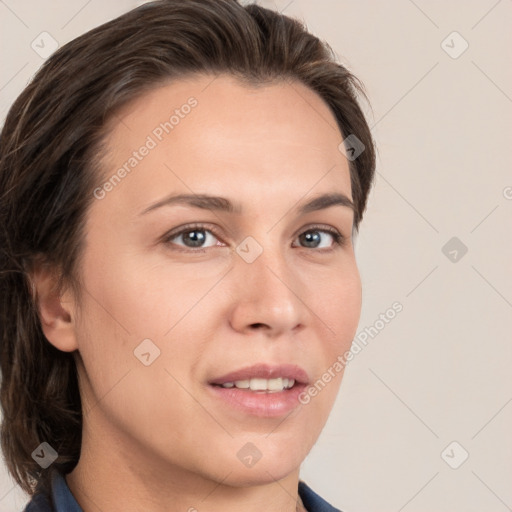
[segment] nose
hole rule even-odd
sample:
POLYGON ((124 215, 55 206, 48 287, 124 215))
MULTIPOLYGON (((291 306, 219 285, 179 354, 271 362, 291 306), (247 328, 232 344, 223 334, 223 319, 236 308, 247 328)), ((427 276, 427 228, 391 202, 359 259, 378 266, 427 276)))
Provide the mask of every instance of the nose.
POLYGON ((301 283, 300 276, 290 268, 283 255, 265 249, 260 256, 250 264, 240 258, 236 265, 236 270, 231 275, 233 290, 233 305, 230 315, 230 324, 236 331, 246 333, 261 330, 270 338, 276 338, 288 332, 297 332, 308 323, 309 313, 308 308, 305 303, 306 298, 306 291, 301 283))

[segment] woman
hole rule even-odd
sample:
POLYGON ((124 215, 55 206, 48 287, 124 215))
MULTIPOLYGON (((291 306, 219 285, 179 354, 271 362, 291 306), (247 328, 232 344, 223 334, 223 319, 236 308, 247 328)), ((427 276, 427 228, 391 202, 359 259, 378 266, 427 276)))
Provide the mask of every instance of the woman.
POLYGON ((355 95, 362 90, 356 78, 334 60, 329 48, 292 19, 255 5, 243 7, 233 0, 163 0, 140 7, 73 40, 52 55, 12 106, 0 138, 1 297, 2 447, 10 473, 32 497, 26 511, 209 510, 336 511, 299 479, 300 465, 316 441, 332 408, 344 370, 337 358, 351 346, 361 311, 361 286, 353 245, 374 176, 375 156, 371 134, 355 95), (329 371, 323 387, 313 385, 329 371))

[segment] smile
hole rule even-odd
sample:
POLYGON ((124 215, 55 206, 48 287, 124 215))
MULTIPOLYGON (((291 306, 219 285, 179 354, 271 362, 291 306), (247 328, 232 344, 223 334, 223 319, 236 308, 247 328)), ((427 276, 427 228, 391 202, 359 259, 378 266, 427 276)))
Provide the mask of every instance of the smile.
POLYGON ((219 377, 215 378, 208 382, 209 392, 213 394, 216 403, 225 411, 246 415, 268 418, 277 418, 288 414, 296 408, 302 405, 298 398, 309 382, 309 378, 305 370, 296 365, 288 364, 275 365, 263 363, 255 365, 231 372, 219 377))

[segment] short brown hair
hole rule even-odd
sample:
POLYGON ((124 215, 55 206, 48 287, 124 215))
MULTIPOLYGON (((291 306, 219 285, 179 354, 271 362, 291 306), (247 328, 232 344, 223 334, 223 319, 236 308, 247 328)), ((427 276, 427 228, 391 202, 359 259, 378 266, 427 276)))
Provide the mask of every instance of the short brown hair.
POLYGON ((363 216, 375 169, 375 152, 370 130, 357 99, 364 93, 361 83, 343 66, 338 63, 330 47, 308 32, 301 22, 256 5, 242 6, 235 0, 161 0, 144 5, 94 29, 64 45, 47 60, 10 109, 0 136, 0 333, 1 404, 3 413, 1 444, 8 469, 18 484, 29 494, 33 494, 36 482, 48 489, 49 470, 42 469, 30 456, 40 443, 47 441, 60 455, 52 466, 64 474, 70 472, 78 462, 81 447, 82 411, 74 354, 59 351, 48 342, 41 329, 36 298, 31 288, 30 273, 37 261, 58 269, 59 287, 70 284, 79 299, 81 289, 77 271, 82 253, 86 212, 94 199, 92 192, 101 180, 99 160, 107 122, 120 107, 160 84, 194 73, 228 73, 245 82, 256 85, 283 78, 301 82, 317 93, 328 104, 336 119, 342 136, 355 135, 366 149, 349 163, 353 201, 355 205, 354 226, 356 232, 363 216))

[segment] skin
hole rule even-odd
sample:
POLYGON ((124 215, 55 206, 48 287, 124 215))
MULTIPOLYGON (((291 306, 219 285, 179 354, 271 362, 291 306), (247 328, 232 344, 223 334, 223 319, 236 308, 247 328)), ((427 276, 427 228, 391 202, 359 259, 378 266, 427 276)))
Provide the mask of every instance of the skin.
POLYGON ((52 276, 42 271, 35 273, 43 329, 48 340, 61 351, 75 351, 84 411, 81 461, 67 477, 68 485, 84 511, 200 511, 295 511, 300 465, 316 441, 328 417, 340 384, 342 371, 307 405, 299 405, 286 419, 253 417, 212 400, 207 388, 210 379, 258 362, 298 364, 307 371, 312 384, 348 349, 355 334, 361 310, 361 285, 352 242, 353 210, 339 205, 299 215, 296 207, 326 192, 340 192, 352 198, 348 162, 338 148, 343 138, 327 105, 312 91, 300 83, 277 82, 259 87, 243 85, 231 77, 197 75, 158 87, 126 106, 110 123, 107 153, 102 165, 108 180, 169 114, 194 95, 199 104, 103 199, 95 200, 86 218, 86 245, 80 272, 86 290, 82 310, 69 290, 59 296, 51 292, 52 276), (236 214, 173 204, 140 216, 141 210, 171 193, 217 194, 240 204, 243 212, 236 214), (179 235, 166 242, 161 239, 167 232, 199 222, 215 229, 219 236, 209 233, 203 249, 194 249, 179 235), (340 247, 328 232, 318 231, 321 248, 309 247, 299 236, 315 224, 336 229, 346 238, 340 247), (135 348, 147 337, 162 351, 150 366, 144 366, 134 355, 135 348), (264 250, 254 262, 248 264, 234 249, 248 236, 252 236, 264 250), (240 462, 236 454, 248 441, 257 446, 263 457, 250 469, 240 462))

